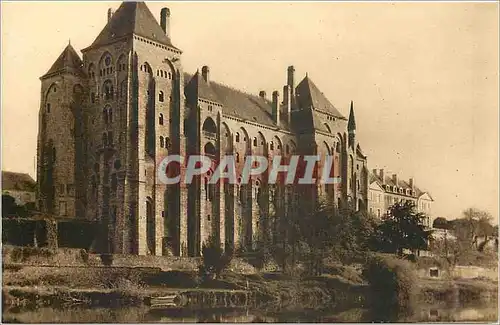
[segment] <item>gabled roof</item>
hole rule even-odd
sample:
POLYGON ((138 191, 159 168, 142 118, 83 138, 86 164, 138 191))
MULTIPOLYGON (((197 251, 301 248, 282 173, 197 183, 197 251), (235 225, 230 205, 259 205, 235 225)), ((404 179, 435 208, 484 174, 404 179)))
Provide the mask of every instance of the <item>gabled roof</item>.
MULTIPOLYGON (((207 83, 198 71, 193 75, 184 73, 185 91, 187 96, 194 93, 200 98, 215 102, 221 104, 223 113, 253 122, 273 127, 277 127, 272 117, 272 104, 271 102, 256 95, 249 94, 222 84, 211 80, 207 83)), ((280 122, 280 128, 285 129, 289 129, 287 122, 283 117, 280 122)))
POLYGON ((173 47, 169 38, 165 33, 147 6, 144 2, 132 2, 124 1, 114 14, 101 32, 94 41, 90 47, 92 47, 109 44, 122 37, 131 35, 133 34, 144 37, 156 42, 173 47))
POLYGON ((316 110, 322 111, 326 113, 330 114, 337 118, 346 119, 330 102, 314 83, 307 75, 298 85, 296 88, 296 90, 298 105, 304 108, 312 107, 316 110))
POLYGON ((79 74, 84 74, 83 67, 83 62, 73 47, 69 43, 56 60, 48 71, 48 72, 43 75, 42 78, 59 72, 66 71, 73 72, 79 74))
POLYGON ((2 171, 2 190, 13 191, 29 191, 31 192, 35 190, 36 183, 30 175, 25 173, 19 173, 6 171, 2 171))

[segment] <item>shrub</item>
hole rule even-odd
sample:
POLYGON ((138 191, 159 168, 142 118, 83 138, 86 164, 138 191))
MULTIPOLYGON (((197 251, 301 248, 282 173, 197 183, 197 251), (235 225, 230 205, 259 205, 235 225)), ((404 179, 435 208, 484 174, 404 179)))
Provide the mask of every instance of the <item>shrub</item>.
POLYGON ((218 278, 223 271, 227 269, 232 259, 232 254, 229 252, 224 252, 215 238, 211 236, 207 242, 203 244, 202 249, 202 263, 199 267, 199 271, 200 275, 203 279, 213 278, 218 278))
POLYGON ((415 296, 414 292, 416 280, 416 275, 410 262, 390 256, 374 255, 368 259, 364 267, 363 275, 368 282, 373 296, 374 307, 381 309, 410 309, 412 301, 415 296))

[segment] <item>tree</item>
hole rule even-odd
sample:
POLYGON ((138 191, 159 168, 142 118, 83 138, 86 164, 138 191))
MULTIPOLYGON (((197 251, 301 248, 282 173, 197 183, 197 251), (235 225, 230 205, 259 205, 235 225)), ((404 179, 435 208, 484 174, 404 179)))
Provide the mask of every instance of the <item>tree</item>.
POLYGON ((423 222, 426 218, 425 214, 416 211, 414 203, 410 201, 404 203, 400 202, 396 203, 392 206, 384 217, 382 222, 379 227, 379 235, 382 239, 384 248, 402 256, 405 248, 413 251, 417 250, 426 249, 430 233, 425 228, 423 222))
POLYGON ((433 223, 433 228, 444 229, 449 229, 449 227, 448 220, 442 217, 439 217, 435 219, 433 223))
POLYGON ((201 275, 204 279, 211 278, 217 279, 220 275, 229 265, 232 259, 232 253, 227 251, 225 253, 214 236, 210 236, 207 242, 203 244, 202 249, 202 263, 199 267, 199 271, 201 275))
POLYGON ((2 216, 5 217, 10 216, 16 213, 17 211, 17 205, 15 201, 14 197, 13 197, 9 195, 6 194, 2 195, 2 216))
POLYGON ((482 251, 487 242, 492 239, 491 237, 495 236, 495 230, 491 223, 492 217, 488 212, 474 208, 464 210, 462 218, 456 219, 451 222, 452 226, 451 228, 453 232, 462 246, 468 246, 472 249, 476 249, 482 251), (481 243, 477 242, 481 239, 483 240, 481 243))

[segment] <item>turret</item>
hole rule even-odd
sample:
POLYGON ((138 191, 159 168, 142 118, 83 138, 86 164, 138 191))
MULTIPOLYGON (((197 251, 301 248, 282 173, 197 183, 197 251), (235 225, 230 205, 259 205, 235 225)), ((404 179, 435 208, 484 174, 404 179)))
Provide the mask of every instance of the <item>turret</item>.
POLYGON ((354 112, 353 105, 353 101, 351 101, 350 108, 349 118, 348 122, 349 146, 350 146, 354 149, 356 149, 355 132, 356 134, 356 125, 354 112))

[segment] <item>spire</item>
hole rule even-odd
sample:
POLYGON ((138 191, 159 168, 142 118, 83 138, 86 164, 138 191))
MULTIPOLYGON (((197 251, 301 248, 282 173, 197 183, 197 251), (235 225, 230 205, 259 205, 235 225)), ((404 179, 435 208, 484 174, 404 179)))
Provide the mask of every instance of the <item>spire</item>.
POLYGON ((350 110, 348 124, 348 131, 351 132, 355 132, 356 128, 356 125, 354 112, 353 105, 353 101, 351 100, 350 106, 350 110))
POLYGON ((43 75, 42 78, 46 77, 46 76, 54 74, 58 72, 67 71, 72 71, 78 73, 83 73, 82 66, 83 68, 83 62, 75 50, 70 43, 69 43, 53 64, 46 74, 43 75))

